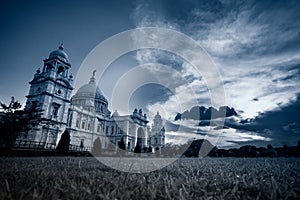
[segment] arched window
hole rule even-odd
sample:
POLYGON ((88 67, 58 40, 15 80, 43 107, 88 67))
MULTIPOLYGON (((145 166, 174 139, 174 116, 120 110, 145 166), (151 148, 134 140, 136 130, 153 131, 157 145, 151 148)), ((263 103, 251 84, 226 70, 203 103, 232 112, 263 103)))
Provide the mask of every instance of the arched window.
POLYGON ((58 112, 60 105, 61 104, 53 103, 52 106, 52 117, 57 118, 58 112))
POLYGON ((114 126, 111 126, 111 134, 114 134, 114 126))
POLYGON ((59 66, 57 72, 58 74, 63 72, 64 71, 64 67, 63 66, 59 66))
POLYGON ((49 62, 46 66, 46 71, 48 71, 52 69, 53 67, 49 62))
POLYGON ((78 118, 76 121, 76 127, 79 128, 80 128, 80 120, 78 118))
POLYGON ((80 148, 84 148, 84 139, 81 139, 80 146, 80 148))
POLYGON ((95 101, 95 109, 97 113, 99 110, 99 102, 97 101, 95 101))

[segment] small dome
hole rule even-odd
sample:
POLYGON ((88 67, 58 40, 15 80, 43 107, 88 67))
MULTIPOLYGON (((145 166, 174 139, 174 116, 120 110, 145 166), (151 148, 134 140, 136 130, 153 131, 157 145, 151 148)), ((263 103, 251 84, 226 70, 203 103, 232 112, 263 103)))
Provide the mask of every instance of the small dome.
POLYGON ((156 119, 154 120, 161 120, 162 119, 158 111, 157 113, 154 118, 156 119))
POLYGON ((113 117, 117 117, 120 116, 117 110, 115 110, 115 111, 112 115, 113 117))
POLYGON ((64 49, 63 46, 64 45, 60 45, 58 49, 53 51, 49 54, 49 59, 52 58, 58 57, 58 58, 63 60, 64 61, 68 63, 69 61, 68 55, 66 53, 63 49, 64 49))

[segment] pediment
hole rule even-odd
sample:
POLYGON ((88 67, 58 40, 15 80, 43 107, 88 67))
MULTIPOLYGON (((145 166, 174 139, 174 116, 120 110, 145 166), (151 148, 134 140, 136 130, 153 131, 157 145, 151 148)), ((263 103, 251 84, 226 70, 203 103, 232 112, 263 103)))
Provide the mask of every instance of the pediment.
POLYGON ((71 84, 66 80, 61 78, 57 78, 56 81, 57 83, 63 86, 70 88, 72 88, 71 84))

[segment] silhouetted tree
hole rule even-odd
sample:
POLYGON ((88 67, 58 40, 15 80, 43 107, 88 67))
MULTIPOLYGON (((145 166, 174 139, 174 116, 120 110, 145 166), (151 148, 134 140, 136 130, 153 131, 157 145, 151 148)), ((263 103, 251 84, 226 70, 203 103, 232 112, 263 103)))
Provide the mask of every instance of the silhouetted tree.
POLYGON ((110 141, 109 140, 107 148, 107 152, 111 153, 109 154, 111 155, 115 155, 116 153, 116 145, 110 141))
POLYGON ((208 155, 211 157, 218 157, 218 149, 216 146, 212 148, 212 149, 208 155))
POLYGON ((36 106, 32 106, 21 110, 20 111, 21 105, 18 101, 16 101, 14 97, 11 97, 11 102, 7 105, 3 103, 0 103, 0 110, 3 110, 0 114, 0 142, 4 143, 6 150, 7 150, 11 149, 14 143, 18 136, 22 133, 26 133, 32 128, 38 124, 41 120, 41 110, 38 110, 36 106))
POLYGON ((16 126, 18 122, 18 118, 16 112, 17 110, 21 108, 21 104, 17 101, 16 102, 14 97, 11 97, 11 102, 7 105, 3 103, 0 103, 1 109, 2 110, 1 117, 0 133, 1 139, 2 139, 6 149, 7 150, 11 149, 18 135, 19 129, 18 131, 19 126, 16 126))
POLYGON ((92 153, 94 156, 100 156, 101 154, 102 148, 101 150, 102 145, 101 147, 101 142, 99 137, 97 137, 93 144, 92 153))
POLYGON ((142 152, 147 152, 148 147, 147 149, 147 147, 143 147, 142 152))
POLYGON ((168 144, 161 150, 161 154, 165 157, 174 157, 176 152, 175 146, 168 144))
POLYGON ((184 154, 187 157, 199 157, 199 153, 202 146, 204 151, 205 150, 202 156, 206 156, 212 148, 212 144, 206 140, 202 139, 197 139, 199 140, 193 140, 189 147, 184 154))
POLYGON ((155 155, 156 157, 160 157, 160 151, 159 147, 156 147, 155 150, 155 155))
POLYGON ((267 150, 266 150, 263 152, 264 156, 271 157, 276 157, 277 155, 277 153, 275 149, 274 150, 271 144, 268 144, 267 146, 267 150))
POLYGON ((138 141, 137 144, 134 149, 134 153, 141 153, 141 147, 138 141))
POLYGON ((120 143, 119 141, 118 145, 120 149, 125 151, 126 147, 125 143, 123 138, 121 138, 120 143))
POLYGON ((190 157, 194 156, 194 152, 192 148, 188 148, 185 152, 184 154, 186 157, 190 157))
POLYGON ((81 140, 80 145, 80 149, 83 150, 84 146, 83 140, 81 140))
POLYGON ((296 154, 297 157, 300 157, 300 140, 299 138, 296 150, 297 151, 296 154))
POLYGON ((121 139, 118 143, 118 148, 119 146, 118 152, 121 154, 119 155, 124 155, 125 153, 126 146, 123 138, 121 138, 121 139))
POLYGON ((282 151, 283 155, 280 156, 289 156, 289 149, 288 145, 284 144, 283 149, 282 147, 282 151))
POLYGON ((69 149, 70 141, 70 135, 68 130, 65 130, 63 134, 61 136, 60 140, 56 149, 56 150, 58 154, 59 155, 64 156, 62 155, 67 155, 69 149))
POLYGON ((20 113, 21 117, 19 121, 22 130, 20 131, 24 134, 22 136, 25 138, 27 138, 28 132, 30 130, 37 126, 37 125, 41 123, 42 109, 39 109, 37 105, 35 104, 28 107, 21 111, 17 111, 20 113))
POLYGON ((147 150, 147 153, 152 153, 152 147, 150 145, 147 150))

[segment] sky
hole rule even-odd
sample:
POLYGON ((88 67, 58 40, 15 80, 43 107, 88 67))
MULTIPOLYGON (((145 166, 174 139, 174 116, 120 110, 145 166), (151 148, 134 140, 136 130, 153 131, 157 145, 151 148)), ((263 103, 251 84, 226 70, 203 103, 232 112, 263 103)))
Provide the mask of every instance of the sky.
MULTIPOLYGON (((135 0, 133 1, 84 1, 2 1, 0 8, 1 41, 0 52, 0 102, 8 102, 11 96, 15 96, 20 102, 25 103, 30 81, 38 67, 43 67, 43 60, 63 42, 66 52, 69 56, 72 66, 71 71, 75 78, 89 53, 101 42, 114 35, 133 28, 152 27, 161 27, 181 32, 196 41, 208 54, 217 68, 223 83, 226 105, 235 109, 239 115, 225 120, 226 128, 213 131, 217 133, 205 136, 210 139, 216 138, 219 147, 233 147, 248 144, 264 146, 270 143, 276 146, 295 145, 300 138, 300 122, 297 116, 300 110, 299 84, 300 78, 300 5, 299 1, 216 1, 169 0, 157 1, 135 0)), ((195 103, 207 107, 211 106, 211 94, 205 78, 195 70, 191 64, 179 56, 172 53, 156 49, 141 49, 122 56, 113 62, 99 82, 99 86, 106 97, 111 101, 113 89, 122 76, 139 65, 146 70, 148 75, 164 81, 165 85, 153 84, 142 85, 133 92, 129 100, 129 108, 142 107, 151 119, 158 109, 166 121, 173 126, 179 125, 174 121, 175 113, 190 109, 195 103), (167 67, 157 67, 159 63, 167 67), (151 66, 146 63, 156 63, 151 66)), ((197 122, 186 120, 182 124, 190 129, 191 135, 185 128, 182 132, 171 129, 167 130, 168 142, 181 143, 199 132, 204 133, 210 127, 196 127, 197 122)), ((165 47, 180 45, 176 40, 166 37, 162 42, 165 47)), ((139 44, 148 38, 133 37, 133 41, 139 44)), ((204 134, 196 134, 200 138, 204 134)))

